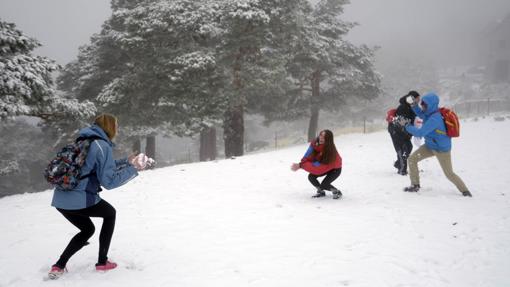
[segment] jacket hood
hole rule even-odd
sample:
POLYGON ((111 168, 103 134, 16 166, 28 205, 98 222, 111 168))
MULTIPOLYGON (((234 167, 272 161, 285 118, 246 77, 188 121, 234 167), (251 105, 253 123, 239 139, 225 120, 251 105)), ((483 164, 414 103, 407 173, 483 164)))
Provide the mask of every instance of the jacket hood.
POLYGON ((432 114, 438 111, 439 101, 439 97, 434 93, 429 93, 427 94, 420 99, 427 104, 427 109, 423 112, 427 115, 428 115, 432 114))
POLYGON ((407 103, 406 99, 410 96, 414 99, 419 98, 420 96, 420 95, 417 91, 411 90, 413 91, 409 91, 409 93, 400 98, 399 103, 402 104, 408 104, 406 105, 411 106, 411 104, 407 103))
POLYGON ((402 105, 408 104, 407 103, 406 101, 407 95, 404 96, 397 101, 402 105))
POLYGON ((102 128, 95 124, 93 124, 89 127, 83 128, 84 129, 80 130, 79 135, 81 137, 88 137, 97 136, 109 143, 111 145, 113 145, 111 141, 103 130, 102 128))
POLYGON ((401 97, 399 101, 399 103, 403 105, 407 105, 409 106, 411 105, 407 103, 406 98, 410 95, 406 95, 402 97, 401 97))

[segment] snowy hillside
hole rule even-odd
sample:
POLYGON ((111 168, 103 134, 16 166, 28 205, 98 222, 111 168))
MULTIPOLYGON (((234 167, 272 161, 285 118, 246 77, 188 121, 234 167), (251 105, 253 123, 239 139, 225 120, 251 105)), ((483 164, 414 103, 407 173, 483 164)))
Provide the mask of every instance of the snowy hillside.
POLYGON ((392 166, 395 156, 388 133, 384 131, 367 135, 359 134, 336 136, 336 143, 345 163, 342 174, 334 184, 344 192, 341 200, 310 198, 314 191, 302 170, 295 173, 289 169, 291 163, 299 160, 306 149, 306 145, 229 160, 176 166, 145 172, 125 187, 101 193, 117 210, 117 223, 109 255, 120 267, 107 273, 99 273, 94 270, 97 255, 100 220, 95 220, 96 230, 90 244, 77 253, 68 264, 69 273, 56 281, 42 281, 44 276, 77 230, 50 206, 52 191, 35 194, 16 195, 0 199, 0 286, 124 286, 206 286, 315 287, 338 286, 447 286, 510 287, 510 120, 496 122, 491 118, 476 122, 462 122, 461 137, 454 140, 453 158, 454 170, 462 177, 473 194, 473 198, 464 198, 444 176, 435 158, 420 163, 423 190, 417 194, 403 193, 402 188, 410 183, 408 178, 398 175, 392 166))

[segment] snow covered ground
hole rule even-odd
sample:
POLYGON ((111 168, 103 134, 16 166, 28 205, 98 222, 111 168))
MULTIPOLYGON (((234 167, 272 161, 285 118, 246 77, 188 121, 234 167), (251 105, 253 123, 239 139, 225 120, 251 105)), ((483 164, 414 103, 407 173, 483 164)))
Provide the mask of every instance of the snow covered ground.
POLYGON ((344 159, 343 173, 334 184, 343 191, 344 197, 336 202, 331 197, 316 199, 309 198, 314 192, 303 171, 290 172, 290 163, 299 160, 306 149, 305 145, 233 159, 177 166, 145 172, 124 187, 101 193, 117 210, 117 224, 109 255, 120 267, 107 273, 99 273, 94 270, 98 245, 100 220, 96 220, 96 233, 87 245, 71 259, 68 265, 69 273, 55 282, 42 280, 65 246, 77 230, 54 209, 49 206, 52 192, 16 195, 0 199, 0 286, 180 286, 262 286, 315 286, 319 287, 334 286, 470 286, 505 287, 510 285, 510 120, 498 122, 488 118, 480 121, 462 122, 461 138, 454 139, 453 159, 454 169, 464 180, 473 194, 474 198, 464 198, 443 175, 434 157, 421 163, 423 189, 417 194, 402 192, 402 188, 410 183, 408 178, 398 175, 392 166, 395 157, 389 136, 386 131, 369 134, 350 134, 336 137, 336 144, 344 159))

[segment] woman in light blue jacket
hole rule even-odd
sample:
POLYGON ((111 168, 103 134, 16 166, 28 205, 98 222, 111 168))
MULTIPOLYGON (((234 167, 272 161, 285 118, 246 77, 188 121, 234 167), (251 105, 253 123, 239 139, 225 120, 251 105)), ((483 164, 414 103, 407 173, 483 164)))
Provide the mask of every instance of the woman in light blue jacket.
POLYGON ((99 238, 99 255, 95 270, 104 271, 115 268, 117 264, 108 260, 107 255, 115 224, 116 210, 107 202, 99 197, 101 186, 107 189, 112 189, 123 185, 138 175, 137 170, 143 169, 138 166, 133 166, 127 158, 114 161, 112 150, 113 145, 112 141, 117 133, 117 120, 113 115, 103 114, 96 118, 94 124, 89 127, 82 129, 79 133, 79 137, 92 139, 86 159, 81 169, 81 176, 86 175, 73 190, 67 191, 55 187, 52 204, 63 216, 80 230, 71 240, 56 263, 52 267, 49 273, 49 279, 58 279, 66 270, 66 265, 69 259, 84 246, 88 244, 87 240, 93 235, 95 228, 90 217, 99 217, 104 219, 99 238))
POLYGON ((420 188, 420 183, 418 167, 418 162, 424 159, 435 156, 438 160, 443 171, 446 176, 457 188, 461 192, 463 196, 471 197, 472 195, 462 180, 453 170, 451 158, 451 139, 446 132, 446 127, 442 116, 439 110, 439 98, 435 93, 430 93, 422 97, 420 104, 414 104, 413 109, 417 116, 423 119, 423 125, 419 129, 412 125, 408 124, 405 128, 411 134, 416 137, 425 137, 425 143, 408 158, 409 172, 412 185, 403 189, 407 192, 417 192, 420 188))

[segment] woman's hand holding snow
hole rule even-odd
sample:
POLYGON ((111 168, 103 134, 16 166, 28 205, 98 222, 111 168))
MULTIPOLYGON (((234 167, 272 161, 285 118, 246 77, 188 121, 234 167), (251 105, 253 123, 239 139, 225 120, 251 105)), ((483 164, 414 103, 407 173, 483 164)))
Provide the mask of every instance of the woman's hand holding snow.
POLYGON ((131 165, 134 159, 135 158, 136 158, 138 154, 134 153, 128 156, 128 161, 131 165))
POLYGON ((410 119, 408 119, 402 116, 396 116, 395 118, 394 116, 393 122, 394 124, 399 126, 404 127, 409 124, 410 124, 410 119))
POLYGON ((409 119, 405 119, 404 117, 399 117, 398 121, 399 125, 405 127, 410 122, 409 119))
POLYGON ((140 171, 146 169, 146 168, 150 168, 155 165, 155 163, 154 159, 148 157, 143 153, 141 153, 136 156, 132 157, 130 155, 130 159, 129 161, 136 169, 140 171))
POLYGON ((291 170, 293 171, 297 171, 300 167, 298 163, 293 163, 291 166, 291 170))

